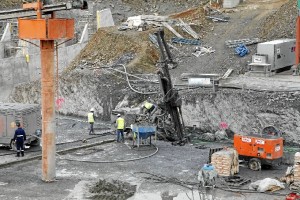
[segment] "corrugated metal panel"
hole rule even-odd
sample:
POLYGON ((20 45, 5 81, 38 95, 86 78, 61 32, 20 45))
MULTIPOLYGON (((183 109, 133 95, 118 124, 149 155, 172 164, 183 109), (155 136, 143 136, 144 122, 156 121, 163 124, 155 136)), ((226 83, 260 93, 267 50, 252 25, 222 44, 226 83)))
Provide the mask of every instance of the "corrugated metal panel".
POLYGON ((41 129, 41 115, 40 106, 37 104, 28 104, 8 103, 1 103, 0 106, 0 141, 1 143, 1 138, 7 137, 12 138, 16 129, 15 122, 18 121, 21 123, 24 129, 28 135, 33 134, 37 129, 41 129))

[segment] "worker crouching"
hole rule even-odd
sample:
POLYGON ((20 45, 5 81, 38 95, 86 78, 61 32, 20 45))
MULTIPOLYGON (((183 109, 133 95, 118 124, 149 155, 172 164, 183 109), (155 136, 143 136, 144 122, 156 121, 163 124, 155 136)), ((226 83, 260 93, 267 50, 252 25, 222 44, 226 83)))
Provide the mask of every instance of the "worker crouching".
POLYGON ((20 127, 20 122, 16 122, 16 126, 18 127, 16 131, 15 132, 13 140, 15 141, 17 149, 17 155, 15 156, 20 157, 20 152, 22 157, 24 156, 24 142, 26 139, 26 135, 24 129, 20 127))
POLYGON ((143 114, 145 114, 149 116, 149 117, 153 115, 156 111, 157 110, 157 106, 154 104, 148 101, 145 101, 145 102, 142 108, 141 109, 143 114))

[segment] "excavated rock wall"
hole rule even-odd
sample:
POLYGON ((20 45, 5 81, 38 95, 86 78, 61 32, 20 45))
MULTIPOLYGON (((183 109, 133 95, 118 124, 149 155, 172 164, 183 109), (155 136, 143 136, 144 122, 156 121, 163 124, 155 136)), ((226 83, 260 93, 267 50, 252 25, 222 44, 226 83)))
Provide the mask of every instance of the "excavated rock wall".
POLYGON ((184 102, 182 107, 184 119, 187 126, 191 126, 195 125, 200 128, 203 132, 211 132, 213 133, 220 129, 220 122, 226 122, 231 130, 236 133, 246 134, 253 133, 260 133, 264 127, 271 125, 286 133, 286 137, 287 141, 299 141, 298 137, 300 129, 300 115, 299 111, 300 101, 300 92, 284 92, 286 93, 248 91, 236 90, 222 90, 217 93, 208 93, 200 92, 184 96, 184 102))
MULTIPOLYGON (((208 132, 214 133, 220 129, 220 122, 226 122, 231 130, 236 133, 246 134, 251 133, 260 133, 262 129, 267 126, 272 125, 285 132, 287 141, 299 142, 298 136, 300 133, 300 92, 266 92, 248 91, 229 89, 222 89, 216 93, 209 92, 202 90, 185 90, 181 94, 183 101, 182 109, 184 121, 186 126, 196 126, 199 130, 199 134, 208 132)), ((106 121, 111 120, 111 111, 121 104, 121 102, 126 102, 125 107, 135 107, 144 100, 146 96, 135 93, 129 89, 127 84, 122 78, 109 74, 104 71, 94 72, 82 70, 78 69, 71 73, 60 80, 59 98, 64 99, 58 111, 62 114, 80 116, 85 116, 91 107, 95 107, 97 119, 106 121)), ((11 97, 11 101, 29 103, 40 103, 40 84, 34 83, 29 85, 21 85, 16 88, 11 97)))

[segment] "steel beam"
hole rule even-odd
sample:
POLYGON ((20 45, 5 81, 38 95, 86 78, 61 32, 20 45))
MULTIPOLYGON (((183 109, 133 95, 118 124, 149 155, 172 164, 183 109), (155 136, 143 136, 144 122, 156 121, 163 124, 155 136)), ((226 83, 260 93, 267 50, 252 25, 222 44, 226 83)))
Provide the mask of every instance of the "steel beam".
POLYGON ((56 174, 56 157, 55 159, 56 151, 56 136, 55 113, 55 87, 54 58, 54 40, 41 40, 40 43, 42 71, 41 75, 42 95, 42 148, 42 180, 48 182, 54 181, 56 174))
MULTIPOLYGON (((15 9, 7 11, 0 11, 0 20, 12 19, 15 18, 36 16, 37 14, 35 10, 34 9, 30 9, 26 10, 26 9, 21 8, 19 9, 15 9)), ((43 8, 41 11, 43 16, 44 15, 50 14, 55 11, 59 11, 73 9, 73 7, 71 3, 62 3, 64 4, 47 5, 43 6, 43 8)))

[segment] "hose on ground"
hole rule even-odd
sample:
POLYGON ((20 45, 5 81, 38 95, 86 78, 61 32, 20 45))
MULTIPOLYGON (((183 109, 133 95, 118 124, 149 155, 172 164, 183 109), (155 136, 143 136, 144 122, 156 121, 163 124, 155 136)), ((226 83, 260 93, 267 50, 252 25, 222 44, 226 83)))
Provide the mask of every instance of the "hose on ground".
POLYGON ((65 160, 78 162, 91 163, 112 163, 127 162, 140 160, 148 158, 154 156, 159 150, 157 146, 153 145, 156 149, 157 150, 153 153, 149 154, 149 155, 137 158, 129 159, 120 160, 108 161, 107 160, 99 161, 82 160, 76 159, 65 158, 59 157, 60 159, 65 160))

